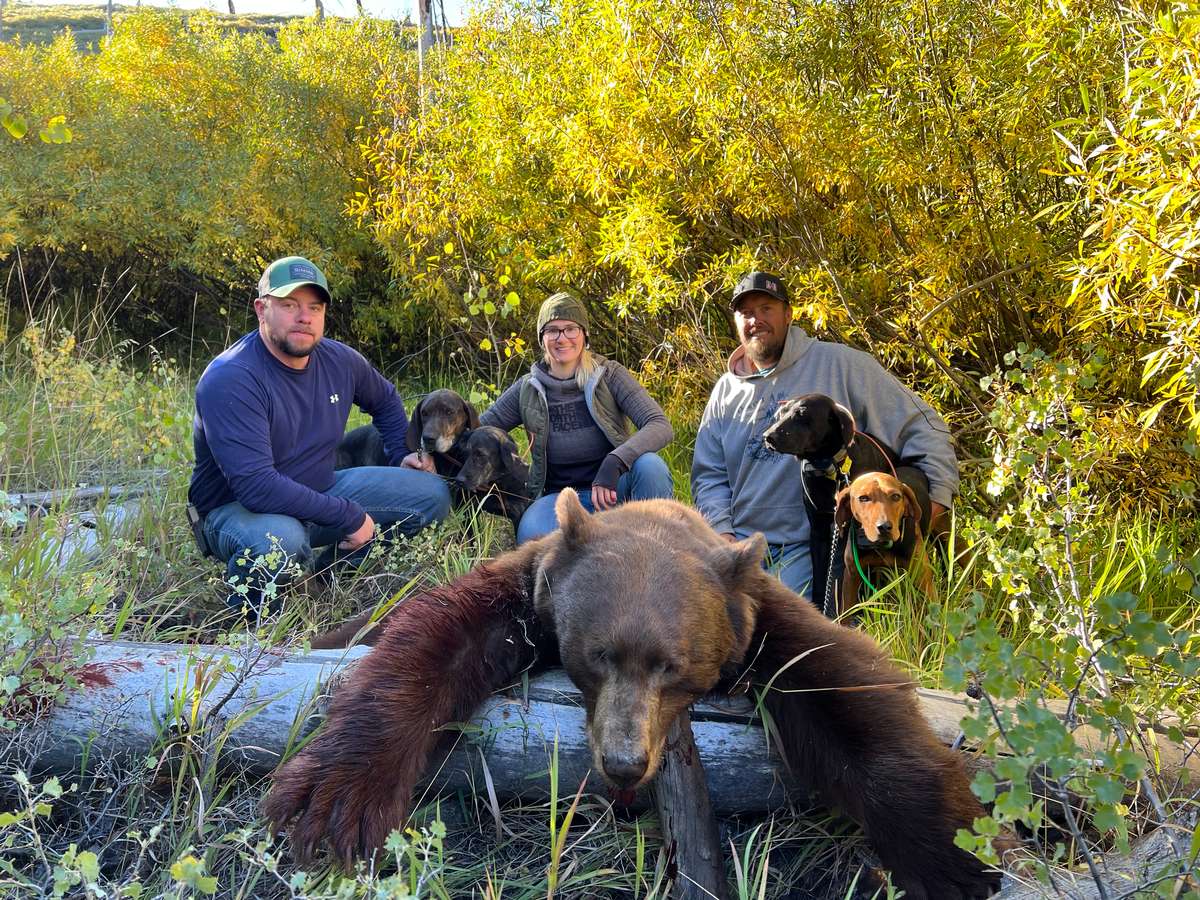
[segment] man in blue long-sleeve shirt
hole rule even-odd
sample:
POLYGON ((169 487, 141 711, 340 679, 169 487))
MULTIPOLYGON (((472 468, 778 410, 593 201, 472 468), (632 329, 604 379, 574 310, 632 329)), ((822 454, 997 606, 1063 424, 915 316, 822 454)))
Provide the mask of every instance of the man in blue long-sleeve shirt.
MULTIPOLYGON (((230 582, 247 587, 250 606, 258 606, 265 586, 284 582, 283 561, 257 569, 257 579, 246 561, 271 553, 273 537, 290 561, 307 563, 313 547, 336 543, 341 550, 352 553, 370 542, 377 526, 410 534, 447 515, 450 502, 448 489, 419 454, 404 454, 408 418, 396 389, 357 352, 335 340, 323 338, 325 309, 330 297, 325 277, 314 264, 297 256, 272 262, 260 278, 255 308, 260 327, 237 341, 207 366, 197 385, 194 427, 195 463, 188 498, 202 518, 203 535, 212 553, 226 563, 230 582), (390 466, 334 470, 335 449, 343 435, 352 402, 371 415, 384 440, 390 466)), ((240 606, 244 597, 236 591, 231 599, 240 606)))

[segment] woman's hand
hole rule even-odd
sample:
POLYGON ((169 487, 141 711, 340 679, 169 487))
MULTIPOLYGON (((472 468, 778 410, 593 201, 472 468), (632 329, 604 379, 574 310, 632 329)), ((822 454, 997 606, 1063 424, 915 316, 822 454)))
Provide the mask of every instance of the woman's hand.
POLYGON ((625 466, 618 457, 611 453, 605 457, 601 464, 593 482, 591 495, 593 507, 596 511, 605 510, 616 506, 618 501, 617 490, 619 479, 626 470, 625 466))
POLYGON ((611 508, 617 506, 617 493, 615 489, 605 487, 597 484, 593 484, 591 492, 592 502, 594 509, 598 511, 611 508))

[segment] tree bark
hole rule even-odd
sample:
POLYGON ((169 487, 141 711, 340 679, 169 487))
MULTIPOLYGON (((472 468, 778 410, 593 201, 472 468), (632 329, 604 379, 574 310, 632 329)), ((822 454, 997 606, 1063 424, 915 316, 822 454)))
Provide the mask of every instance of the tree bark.
POLYGON ((727 900, 728 891, 718 827, 710 799, 708 779, 694 739, 689 714, 685 709, 669 729, 661 768, 652 785, 668 860, 668 876, 672 879, 671 894, 672 900, 727 900))

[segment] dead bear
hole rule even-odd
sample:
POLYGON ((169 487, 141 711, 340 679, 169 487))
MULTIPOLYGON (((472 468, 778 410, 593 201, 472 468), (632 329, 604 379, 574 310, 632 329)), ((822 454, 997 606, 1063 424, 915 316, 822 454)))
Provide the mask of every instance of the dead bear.
POLYGON ((749 677, 759 686, 772 682, 765 703, 779 730, 782 754, 801 780, 860 822, 881 860, 910 898, 987 897, 1000 878, 953 844, 957 828, 969 828, 982 809, 970 790, 960 759, 936 739, 921 716, 911 683, 863 633, 831 622, 761 569, 762 535, 732 545, 713 532, 695 511, 672 501, 633 502, 590 517, 570 490, 556 504, 561 530, 508 553, 451 583, 401 603, 386 622, 376 646, 337 693, 323 728, 305 748, 277 771, 263 810, 277 831, 290 825, 294 852, 308 860, 326 841, 345 864, 372 853, 410 812, 411 795, 445 723, 465 720, 491 692, 512 683, 525 668, 561 662, 584 696, 595 769, 619 789, 641 785, 657 772, 668 728, 680 712, 724 680, 749 677))

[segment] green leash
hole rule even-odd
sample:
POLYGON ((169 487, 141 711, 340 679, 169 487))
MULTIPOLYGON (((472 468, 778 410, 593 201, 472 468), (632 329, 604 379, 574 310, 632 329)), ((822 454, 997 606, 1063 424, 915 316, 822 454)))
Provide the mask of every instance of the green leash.
POLYGON ((870 581, 860 562, 857 544, 855 537, 855 529, 852 523, 848 537, 851 546, 853 559, 858 573, 862 581, 869 590, 869 596, 877 593, 877 590, 870 581))
MULTIPOLYGON (((849 527, 848 539, 852 550, 852 554, 856 569, 862 581, 869 590, 869 597, 879 591, 870 581, 860 562, 857 542, 855 539, 855 523, 852 522, 849 527)), ((902 520, 901 539, 903 538, 904 530, 904 520, 902 520)))

